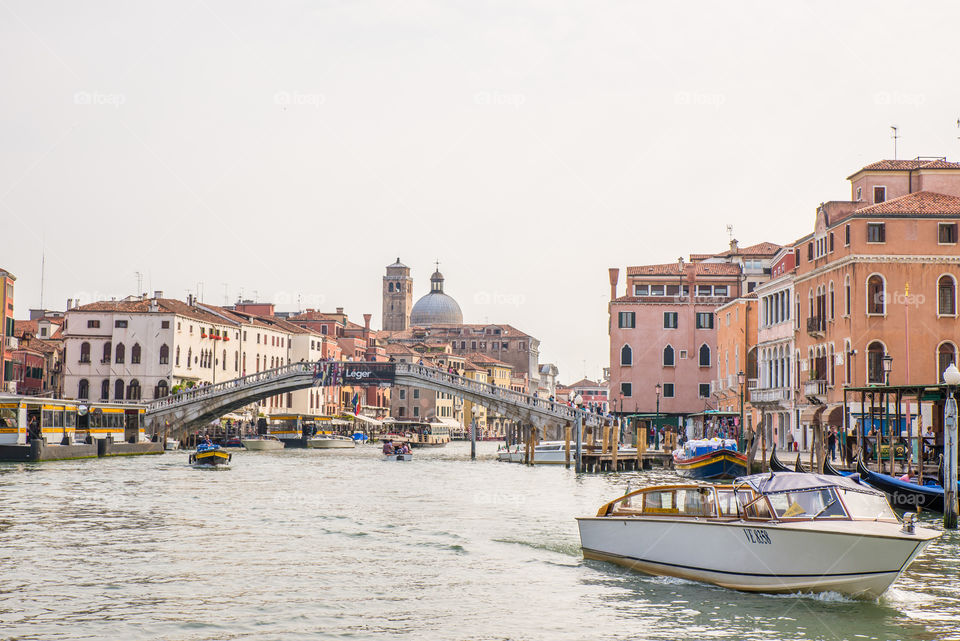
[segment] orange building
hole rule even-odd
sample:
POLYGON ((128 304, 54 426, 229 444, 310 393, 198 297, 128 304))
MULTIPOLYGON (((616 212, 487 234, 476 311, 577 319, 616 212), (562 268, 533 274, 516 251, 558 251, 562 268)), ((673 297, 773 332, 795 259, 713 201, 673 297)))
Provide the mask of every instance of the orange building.
POLYGON ((16 342, 14 328, 14 286, 15 276, 7 271, 0 269, 0 338, 2 342, 0 346, 0 393, 10 391, 15 393, 15 389, 10 389, 8 383, 14 381, 12 350, 16 348, 16 342))

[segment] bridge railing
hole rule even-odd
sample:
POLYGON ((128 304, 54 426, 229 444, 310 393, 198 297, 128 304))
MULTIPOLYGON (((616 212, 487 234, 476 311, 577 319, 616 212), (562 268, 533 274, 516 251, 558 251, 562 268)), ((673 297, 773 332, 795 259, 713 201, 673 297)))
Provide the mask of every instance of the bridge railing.
POLYGON ((585 424, 598 423, 602 420, 600 416, 557 402, 450 373, 443 370, 416 364, 397 362, 396 367, 396 374, 406 374, 426 379, 483 395, 493 400, 501 400, 506 403, 528 408, 541 413, 549 414, 561 420, 575 421, 579 413, 583 417, 585 424))
POLYGON ((249 387, 276 380, 287 376, 315 372, 316 364, 312 362, 298 362, 267 370, 263 370, 257 373, 211 385, 205 385, 187 389, 175 394, 154 400, 147 404, 147 411, 151 412, 183 405, 201 400, 207 399, 225 393, 249 387))

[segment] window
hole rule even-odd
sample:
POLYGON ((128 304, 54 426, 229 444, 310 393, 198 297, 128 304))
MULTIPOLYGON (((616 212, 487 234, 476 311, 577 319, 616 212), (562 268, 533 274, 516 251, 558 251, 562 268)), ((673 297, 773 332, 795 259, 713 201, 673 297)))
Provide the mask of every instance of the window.
POLYGON ((710 394, 710 385, 700 383, 698 389, 698 398, 709 398, 710 394))
POLYGON ((101 390, 100 399, 105 401, 109 399, 109 387, 110 389, 109 379, 104 379, 101 384, 101 390))
POLYGON ((956 362, 956 348, 951 342, 944 342, 938 348, 938 356, 937 360, 938 364, 937 381, 942 380, 942 373, 948 368, 950 364, 956 362))
POLYGON ((721 286, 717 285, 719 286, 714 286, 713 291, 713 295, 719 297, 726 297, 728 294, 728 286, 721 286))
POLYGON ((956 315, 956 285, 952 276, 944 275, 938 281, 938 314, 948 316, 956 315))
POLYGON ((828 309, 829 315, 829 319, 832 321, 835 317, 835 293, 833 281, 832 280, 829 282, 828 293, 828 301, 829 305, 828 309))
POLYGON ((664 367, 671 367, 675 366, 675 352, 671 345, 667 345, 663 350, 663 354, 662 363, 664 367))
POLYGON ((127 389, 127 400, 140 400, 141 396, 141 390, 139 382, 137 379, 132 379, 127 389))
POLYGON ((77 395, 78 399, 85 400, 89 398, 89 381, 86 379, 81 379, 78 384, 78 391, 77 395))
POLYGON ((79 363, 90 363, 90 342, 82 342, 80 348, 80 352, 79 363))
POLYGON ((674 398, 674 383, 664 383, 662 388, 663 392, 663 398, 674 398))
POLYGON ((663 312, 663 328, 676 329, 678 326, 678 312, 663 312))
POLYGON ((175 354, 175 366, 179 367, 180 363, 180 346, 177 346, 175 354))
POLYGON ((814 257, 814 247, 812 242, 808 244, 807 249, 807 260, 809 261, 813 261, 814 257))
POLYGON ((711 363, 711 350, 707 344, 702 344, 699 350, 699 367, 710 367, 711 363))
POLYGON ((629 345, 625 345, 621 348, 620 357, 620 362, 621 366, 632 366, 632 350, 629 345))
POLYGON ((852 304, 851 279, 848 274, 845 278, 845 315, 849 316, 851 314, 852 304))
POLYGON ((829 252, 834 252, 834 243, 835 241, 833 232, 830 232, 829 239, 829 252))
POLYGON ((399 391, 399 399, 401 400, 405 400, 406 398, 406 390, 402 388, 399 391))
POLYGON ((867 243, 885 243, 885 223, 867 223, 867 243))
POLYGON ((415 417, 419 417, 419 410, 420 410, 419 406, 414 406, 412 409, 412 415, 415 417))
POLYGON ((128 326, 128 321, 126 320, 116 320, 115 323, 115 328, 127 328, 128 326))
POLYGON ((940 223, 938 226, 938 242, 941 244, 956 244, 958 238, 957 223, 940 223))
POLYGON ((876 186, 873 188, 874 200, 875 204, 884 202, 886 199, 886 190, 885 186, 876 186))
POLYGON ((135 343, 131 350, 131 364, 139 364, 141 361, 141 348, 139 344, 135 343))
POLYGON ((107 341, 103 346, 101 362, 106 364, 111 362, 112 352, 112 345, 110 341, 107 341))
POLYGON ((696 314, 696 329, 712 329, 714 326, 714 320, 713 313, 709 312, 700 312, 696 314))
POLYGON ((862 186, 858 186, 856 190, 856 201, 858 201, 862 200, 862 186))
POLYGON ((635 328, 635 312, 619 312, 618 317, 618 324, 619 328, 635 328))
POLYGON ((120 364, 125 363, 125 347, 123 343, 119 343, 116 347, 115 363, 120 364))
POLYGON ((867 314, 883 315, 885 311, 884 281, 882 276, 875 274, 868 278, 867 285, 867 314))
POLYGON ((154 398, 163 398, 169 394, 169 388, 166 380, 160 380, 155 389, 154 398))
POLYGON ((115 381, 114 388, 114 400, 124 400, 124 384, 123 380, 119 379, 115 381))
POLYGON ((169 364, 169 349, 168 345, 164 344, 160 346, 159 355, 159 364, 169 364))
POLYGON ((883 345, 876 341, 868 345, 867 356, 867 380, 868 384, 884 384, 884 375, 882 365, 882 360, 885 353, 883 345))
POLYGON ((87 323, 87 327, 90 328, 99 328, 100 326, 100 321, 98 320, 88 320, 87 323))
POLYGON ((709 297, 713 295, 713 287, 710 285, 697 285, 696 290, 696 295, 699 296, 709 297))
POLYGON ((170 327, 170 321, 168 320, 163 320, 165 321, 161 321, 161 328, 164 329, 169 329, 170 327))
POLYGON ((419 399, 420 397, 420 392, 419 388, 414 388, 413 391, 413 399, 419 399))
POLYGON ((632 397, 632 384, 628 382, 621 382, 620 387, 620 392, 622 397, 632 397))
POLYGON ((848 225, 845 225, 845 246, 849 246, 851 242, 851 228, 850 224, 846 224, 848 225))

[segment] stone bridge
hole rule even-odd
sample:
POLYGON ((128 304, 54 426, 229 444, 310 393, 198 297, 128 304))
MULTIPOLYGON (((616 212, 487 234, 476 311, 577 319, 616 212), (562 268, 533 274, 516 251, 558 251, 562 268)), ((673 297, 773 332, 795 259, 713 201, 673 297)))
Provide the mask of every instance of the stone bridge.
POLYGON ((575 423, 579 415, 583 420, 584 427, 601 425, 603 417, 559 403, 477 381, 438 369, 408 363, 356 362, 300 362, 215 384, 191 389, 147 403, 144 423, 147 433, 172 436, 210 422, 227 413, 272 396, 316 386, 335 385, 369 385, 390 384, 411 386, 451 394, 482 406, 493 412, 525 425, 533 425, 545 433, 548 428, 556 428, 555 434, 559 437, 560 427, 575 423))

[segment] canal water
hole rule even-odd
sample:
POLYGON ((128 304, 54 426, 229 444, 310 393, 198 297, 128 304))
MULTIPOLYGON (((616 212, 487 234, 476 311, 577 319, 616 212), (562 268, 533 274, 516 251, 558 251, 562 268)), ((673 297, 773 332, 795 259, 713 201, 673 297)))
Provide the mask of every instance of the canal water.
POLYGON ((199 470, 187 466, 187 452, 148 457, 0 466, 0 639, 46 639, 286 640, 299 639, 735 639, 960 639, 960 536, 948 532, 877 602, 861 602, 834 596, 773 596, 745 594, 680 580, 643 576, 606 563, 582 560, 574 516, 591 514, 627 486, 673 479, 665 473, 578 476, 562 467, 530 467, 493 461, 496 443, 480 443, 478 461, 469 461, 469 443, 453 443, 439 450, 418 450, 412 463, 382 461, 375 445, 344 451, 236 452, 230 470, 199 470))

